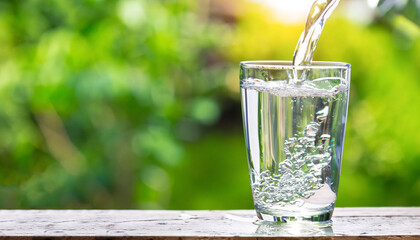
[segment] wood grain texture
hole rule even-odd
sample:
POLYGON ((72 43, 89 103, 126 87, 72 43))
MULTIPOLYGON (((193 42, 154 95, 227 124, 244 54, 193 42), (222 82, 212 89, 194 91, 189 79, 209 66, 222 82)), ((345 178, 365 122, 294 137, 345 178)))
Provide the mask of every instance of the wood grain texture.
POLYGON ((420 239, 420 206, 410 208, 337 208, 334 213, 333 226, 328 228, 302 228, 301 226, 285 224, 279 225, 257 225, 253 223, 256 219, 254 210, 208 211, 173 211, 151 210, 0 210, 0 238, 7 239, 11 238, 28 239, 63 237, 75 239, 117 238, 124 239, 206 239, 214 238, 225 239, 256 239, 265 238, 288 239, 414 239, 420 239))

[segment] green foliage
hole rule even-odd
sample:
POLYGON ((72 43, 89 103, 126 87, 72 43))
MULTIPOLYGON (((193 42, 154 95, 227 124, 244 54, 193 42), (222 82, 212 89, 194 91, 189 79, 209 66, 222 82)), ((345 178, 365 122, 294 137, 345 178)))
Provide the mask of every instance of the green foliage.
MULTIPOLYGON (((17 1, 0 1, 0 188, 2 208, 145 208, 202 209, 253 208, 247 172, 246 154, 241 126, 238 68, 238 61, 264 59, 291 59, 295 45, 303 26, 290 26, 271 21, 265 10, 251 2, 242 2, 240 10, 233 22, 226 23, 203 2, 190 0, 182 1, 122 0, 117 1, 83 0, 67 1, 55 0, 43 1, 39 0, 17 1)), ((420 88, 417 78, 420 74, 420 41, 417 35, 394 34, 379 23, 363 26, 338 18, 332 18, 326 27, 315 55, 315 60, 344 61, 352 64, 351 98, 338 206, 390 205, 417 205, 420 198, 420 168, 417 162, 420 157, 420 138, 418 134, 420 114, 416 102, 420 88)))
POLYGON ((182 162, 185 155, 185 147, 179 135, 194 135, 194 128, 180 128, 182 122, 191 122, 199 128, 217 121, 219 110, 216 97, 211 93, 220 86, 218 71, 223 71, 223 66, 215 66, 208 72, 203 54, 213 52, 220 42, 215 36, 226 26, 205 21, 193 12, 197 7, 195 2, 126 1, 44 1, 32 0, 24 3, 17 1, 2 1, 0 11, 0 45, 1 112, 0 117, 1 125, 0 160, 2 164, 2 190, 6 196, 1 203, 3 207, 27 207, 116 208, 145 207, 168 207, 167 201, 173 179, 167 172, 182 162))

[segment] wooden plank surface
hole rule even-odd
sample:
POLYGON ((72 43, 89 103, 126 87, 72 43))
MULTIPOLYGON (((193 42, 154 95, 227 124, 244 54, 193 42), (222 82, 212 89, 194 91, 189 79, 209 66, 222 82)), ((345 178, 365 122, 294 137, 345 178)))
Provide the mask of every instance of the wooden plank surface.
POLYGON ((174 211, 152 210, 0 210, 0 238, 19 237, 58 237, 63 236, 75 238, 86 238, 109 237, 122 238, 133 237, 143 239, 191 239, 195 238, 206 239, 213 238, 236 239, 240 238, 251 239, 258 239, 264 237, 280 237, 280 239, 346 239, 420 239, 420 207, 413 207, 409 208, 337 208, 334 213, 332 227, 322 228, 316 228, 291 224, 283 224, 279 225, 267 224, 258 225, 254 223, 256 219, 254 210, 208 211, 174 211))

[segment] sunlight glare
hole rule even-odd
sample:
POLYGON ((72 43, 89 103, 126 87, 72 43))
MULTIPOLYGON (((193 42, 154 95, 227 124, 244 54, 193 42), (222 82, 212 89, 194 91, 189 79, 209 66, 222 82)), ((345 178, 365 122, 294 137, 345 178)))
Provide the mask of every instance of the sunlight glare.
POLYGON ((312 5, 313 0, 251 0, 251 1, 259 3, 268 7, 272 10, 275 17, 274 21, 275 20, 287 24, 295 24, 304 23, 306 19, 308 13, 312 5))

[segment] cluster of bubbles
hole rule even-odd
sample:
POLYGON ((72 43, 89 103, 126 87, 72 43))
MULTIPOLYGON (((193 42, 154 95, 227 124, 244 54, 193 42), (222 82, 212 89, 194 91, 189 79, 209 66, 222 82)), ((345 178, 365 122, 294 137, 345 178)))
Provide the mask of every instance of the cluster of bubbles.
POLYGON ((267 92, 274 95, 278 96, 287 97, 335 97, 338 93, 346 91, 348 88, 345 79, 341 78, 331 78, 317 79, 309 81, 304 81, 298 85, 285 80, 266 81, 258 79, 251 78, 241 80, 241 88, 246 89, 252 89, 261 92, 267 92))
POLYGON ((304 203, 303 199, 307 199, 315 194, 315 190, 319 189, 323 186, 325 177, 325 169, 329 164, 332 158, 330 143, 331 136, 327 134, 318 135, 318 141, 316 141, 321 124, 316 122, 311 122, 306 127, 301 137, 297 135, 286 140, 284 150, 286 159, 279 163, 276 171, 268 170, 263 171, 259 174, 255 174, 255 181, 252 185, 256 205, 262 206, 266 205, 270 206, 274 204, 283 207, 287 203, 301 207, 304 203))

